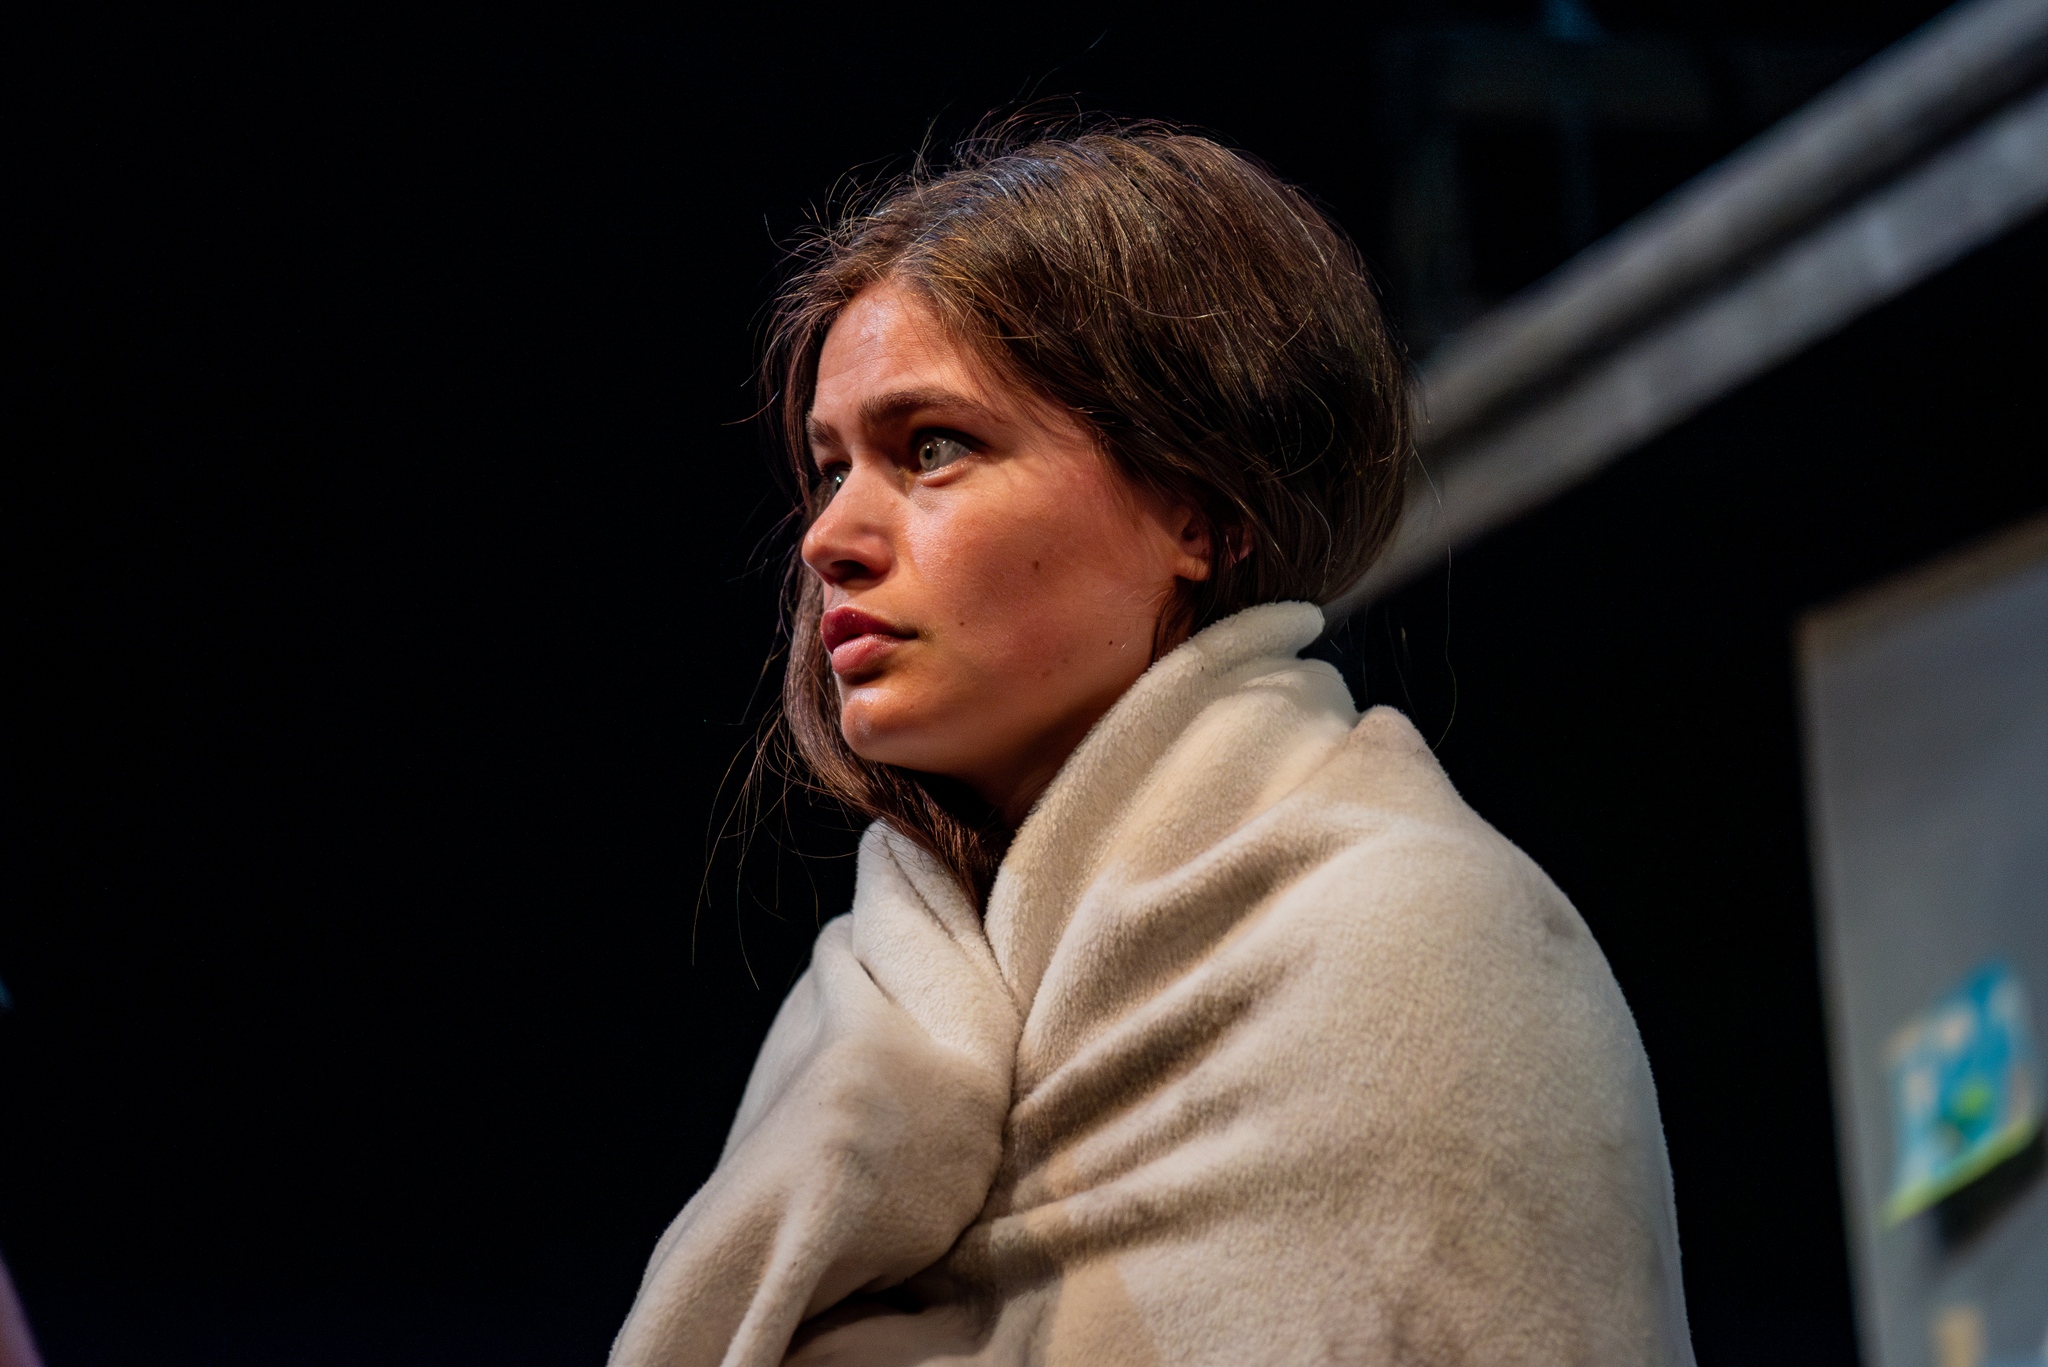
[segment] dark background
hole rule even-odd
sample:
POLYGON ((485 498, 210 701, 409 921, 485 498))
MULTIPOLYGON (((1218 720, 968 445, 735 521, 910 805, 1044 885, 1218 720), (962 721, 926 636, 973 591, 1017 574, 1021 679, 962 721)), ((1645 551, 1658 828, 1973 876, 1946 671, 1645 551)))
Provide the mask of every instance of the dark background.
MULTIPOLYGON (((84 13, 14 32, 4 305, 14 333, 5 506, 6 796, 0 952, 0 1241, 51 1364, 598 1362, 656 1236, 711 1166, 759 1039, 818 922, 846 902, 851 834, 814 811, 763 820, 754 859, 707 858, 728 766, 749 762, 773 626, 778 496, 749 425, 752 339, 788 238, 851 168, 872 175, 1034 96, 1208 127, 1309 187, 1367 247, 1415 343, 1549 270, 1586 235, 1589 219, 1560 207, 1558 139, 1540 118, 1458 122, 1464 293, 1437 293, 1402 237, 1404 168, 1431 106, 1404 54, 1477 40, 1566 44, 1557 15, 1509 3, 1222 11, 780 11, 702 22, 238 13, 153 25, 84 13)), ((1788 633, 1795 613, 2048 504, 2037 422, 2045 231, 2036 223, 1887 307, 1371 611, 1338 640, 1362 694, 1412 711, 1475 806, 1541 860, 1587 915, 1639 1017, 1666 1111, 1694 1330, 1703 1364, 1855 1361, 1819 1005, 1788 633)), ((1711 71, 1759 49, 1795 54, 1778 102, 1922 23, 1933 4, 1605 2, 1591 44, 1675 43, 1711 71)), ((1595 232, 1609 229, 1767 123, 1769 101, 1729 99, 1705 124, 1594 128, 1595 232)))

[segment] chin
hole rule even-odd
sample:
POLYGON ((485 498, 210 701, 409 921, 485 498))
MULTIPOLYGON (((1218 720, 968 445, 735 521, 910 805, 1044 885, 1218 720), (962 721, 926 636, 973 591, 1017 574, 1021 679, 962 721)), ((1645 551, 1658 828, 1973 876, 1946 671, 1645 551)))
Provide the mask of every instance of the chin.
POLYGON ((842 690, 840 725, 843 738, 856 755, 871 762, 904 765, 900 752, 916 746, 904 732, 916 730, 915 718, 904 714, 909 710, 887 695, 893 690, 868 684, 842 690))
POLYGON ((925 772, 944 773, 950 749, 941 737, 934 735, 928 707, 921 707, 904 698, 891 696, 894 690, 867 685, 848 690, 841 704, 841 732, 850 749, 863 760, 925 772))

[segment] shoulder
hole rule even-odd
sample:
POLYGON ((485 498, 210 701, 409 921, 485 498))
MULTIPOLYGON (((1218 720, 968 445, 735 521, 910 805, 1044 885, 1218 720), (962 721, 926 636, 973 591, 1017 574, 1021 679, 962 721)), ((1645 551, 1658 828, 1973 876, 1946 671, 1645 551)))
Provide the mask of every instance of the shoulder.
POLYGON ((1460 798, 1413 727, 1397 713, 1376 708, 1290 803, 1280 830, 1313 854, 1247 928, 1243 949, 1270 985, 1256 1073, 1289 1120, 1289 1145, 1314 1154, 1318 1172, 1345 1172, 1376 1229, 1369 1257, 1382 1284, 1413 1288, 1413 1305, 1452 1324, 1507 1312, 1524 1323, 1648 1342, 1658 1323, 1683 1327, 1668 1176, 1652 1078, 1631 1014, 1600 950, 1570 902, 1538 866, 1460 798))
POLYGON ((1396 1027, 1395 1017, 1445 1040, 1477 1037, 1576 1038, 1578 1049, 1609 1056, 1639 1052, 1632 1020, 1601 951, 1570 901, 1536 863, 1464 803, 1413 726, 1396 710, 1369 710, 1327 765, 1297 795, 1301 824, 1318 829, 1319 856, 1286 893, 1283 920, 1314 943, 1316 972, 1345 979, 1358 1018, 1379 1017, 1379 1028, 1396 1027))
POLYGON ((1364 713, 1346 739, 1296 795, 1304 816, 1323 831, 1327 857, 1317 875, 1355 884, 1359 892, 1417 912, 1432 908, 1448 914, 1474 899, 1496 906, 1522 905, 1569 908, 1562 895, 1534 861, 1490 825, 1462 799, 1416 729, 1400 712, 1381 706, 1364 713))

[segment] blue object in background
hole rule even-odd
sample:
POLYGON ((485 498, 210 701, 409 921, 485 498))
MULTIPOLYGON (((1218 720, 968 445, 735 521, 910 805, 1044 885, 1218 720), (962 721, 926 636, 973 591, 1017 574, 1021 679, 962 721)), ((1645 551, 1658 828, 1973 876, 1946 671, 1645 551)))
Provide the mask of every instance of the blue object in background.
POLYGON ((2026 992, 2006 962, 1996 959, 1975 969, 1963 983, 1895 1033, 1887 1050, 1894 1119, 1896 1164, 1892 1190, 1885 1208, 1886 1223, 1896 1225, 1963 1187, 2032 1142, 2041 1124, 2040 1083, 2026 992))

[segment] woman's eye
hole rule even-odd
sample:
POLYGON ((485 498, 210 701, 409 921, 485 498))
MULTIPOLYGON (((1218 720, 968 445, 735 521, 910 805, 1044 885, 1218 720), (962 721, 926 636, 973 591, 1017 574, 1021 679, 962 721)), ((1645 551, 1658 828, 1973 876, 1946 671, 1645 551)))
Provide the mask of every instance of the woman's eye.
POLYGON ((846 481, 848 472, 845 466, 835 466, 822 471, 816 487, 816 499, 820 506, 829 502, 846 481))
POLYGON ((916 441, 914 449, 920 471, 931 471, 950 464, 964 456, 970 454, 970 448, 959 439, 939 434, 926 434, 916 441))

